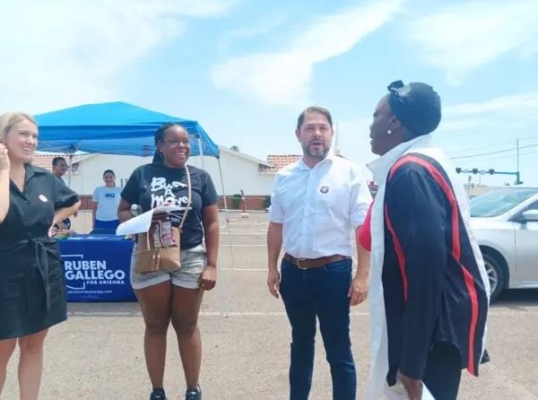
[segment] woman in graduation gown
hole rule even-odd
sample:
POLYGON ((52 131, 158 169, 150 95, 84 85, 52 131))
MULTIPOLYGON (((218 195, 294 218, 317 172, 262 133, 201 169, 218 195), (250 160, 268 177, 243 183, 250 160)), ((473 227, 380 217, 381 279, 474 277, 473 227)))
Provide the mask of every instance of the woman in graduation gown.
POLYGON ((5 382, 7 364, 18 343, 20 350, 18 374, 21 400, 38 400, 43 364, 43 344, 49 328, 67 319, 66 292, 59 248, 53 237, 53 226, 76 212, 80 204, 78 196, 51 173, 31 164, 38 143, 38 129, 35 120, 29 115, 22 113, 11 113, 0 116, 0 394, 5 382))
POLYGON ((370 312, 371 316, 371 369, 365 400, 392 399, 425 399, 430 394, 437 400, 456 400, 463 368, 476 377, 481 362, 488 360, 485 350, 486 324, 489 302, 489 283, 480 250, 471 230, 468 198, 462 185, 455 175, 455 169, 443 151, 433 144, 431 136, 441 122, 441 100, 431 86, 418 82, 405 85, 400 81, 389 85, 389 93, 381 98, 376 108, 370 134, 372 152, 380 157, 369 165, 379 189, 360 236, 362 246, 371 252, 370 312))

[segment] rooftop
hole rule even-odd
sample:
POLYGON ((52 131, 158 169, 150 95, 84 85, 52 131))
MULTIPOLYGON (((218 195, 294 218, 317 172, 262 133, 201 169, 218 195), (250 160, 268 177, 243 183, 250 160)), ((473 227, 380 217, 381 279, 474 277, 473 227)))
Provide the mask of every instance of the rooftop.
POLYGON ((264 167, 260 166, 260 173, 275 173, 286 166, 295 162, 299 160, 303 155, 268 155, 267 160, 271 167, 264 167))
MULTIPOLYGON (((32 163, 36 166, 40 167, 52 172, 52 160, 56 157, 64 157, 69 165, 69 154, 44 154, 36 153, 32 163)), ((72 160, 74 164, 81 161, 82 156, 74 156, 72 160)))

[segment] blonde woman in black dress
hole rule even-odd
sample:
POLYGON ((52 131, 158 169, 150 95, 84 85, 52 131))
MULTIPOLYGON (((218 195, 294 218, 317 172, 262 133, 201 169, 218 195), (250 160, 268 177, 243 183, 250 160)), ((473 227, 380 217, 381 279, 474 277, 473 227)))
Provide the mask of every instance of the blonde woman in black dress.
POLYGON ((52 173, 31 164, 38 142, 38 129, 33 117, 23 113, 11 113, 0 116, 0 395, 5 382, 7 365, 17 345, 20 349, 18 376, 21 400, 38 400, 43 364, 43 345, 49 328, 67 319, 66 292, 59 248, 53 237, 53 226, 76 212, 80 204, 77 194, 57 179, 52 173))

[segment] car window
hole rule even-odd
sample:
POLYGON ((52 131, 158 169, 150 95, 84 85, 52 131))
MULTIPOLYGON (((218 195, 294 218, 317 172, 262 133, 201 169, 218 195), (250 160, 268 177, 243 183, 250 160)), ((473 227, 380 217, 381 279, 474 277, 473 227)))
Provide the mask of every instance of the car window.
MULTIPOLYGON (((538 188, 521 188, 516 189, 513 188, 509 189, 503 189, 495 190, 476 196, 470 200, 470 205, 471 217, 481 217, 483 218, 499 216, 509 211, 532 196, 538 194, 538 188)), ((538 202, 535 202, 537 208, 538 206, 538 202)))
POLYGON ((525 211, 534 210, 538 211, 538 201, 537 201, 533 203, 532 203, 527 207, 525 211))

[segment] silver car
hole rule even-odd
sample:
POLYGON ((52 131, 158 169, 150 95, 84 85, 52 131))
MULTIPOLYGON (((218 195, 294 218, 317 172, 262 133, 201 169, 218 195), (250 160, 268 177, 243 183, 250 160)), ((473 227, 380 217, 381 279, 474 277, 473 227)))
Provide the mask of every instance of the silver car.
POLYGON ((538 288, 538 188, 507 187, 490 191, 475 197, 470 201, 472 226, 475 235, 482 251, 491 286, 491 300, 495 300, 503 290, 515 288, 538 288))

